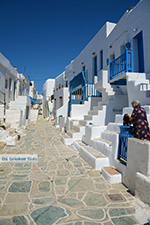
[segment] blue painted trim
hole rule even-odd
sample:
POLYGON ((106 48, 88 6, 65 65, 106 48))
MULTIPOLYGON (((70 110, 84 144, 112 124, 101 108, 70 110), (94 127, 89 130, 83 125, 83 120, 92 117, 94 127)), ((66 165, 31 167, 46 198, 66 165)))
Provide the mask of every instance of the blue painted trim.
POLYGON ((30 96, 29 97, 31 100, 31 104, 35 104, 36 100, 37 99, 35 99, 30 96))

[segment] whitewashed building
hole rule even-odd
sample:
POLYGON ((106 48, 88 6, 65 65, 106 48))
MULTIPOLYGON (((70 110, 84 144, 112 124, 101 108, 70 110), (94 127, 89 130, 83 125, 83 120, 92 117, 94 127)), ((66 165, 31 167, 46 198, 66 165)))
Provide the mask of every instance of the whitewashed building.
POLYGON ((64 71, 63 73, 59 75, 59 76, 55 78, 55 84, 54 101, 54 117, 56 121, 56 124, 60 124, 61 127, 64 127, 66 120, 66 119, 68 115, 68 105, 69 99, 68 84, 68 80, 66 80, 66 76, 64 71))
POLYGON ((37 99, 37 93, 35 83, 34 81, 30 81, 29 95, 31 98, 36 99, 37 99))
POLYGON ((49 117, 50 115, 51 114, 52 114, 54 107, 54 93, 55 83, 55 79, 50 79, 46 80, 46 81, 43 87, 43 98, 42 102, 43 106, 43 117, 49 117))
MULTIPOLYGON (((68 83, 69 89, 69 99, 68 110, 62 114, 58 114, 56 118, 61 115, 64 117, 56 121, 57 124, 63 125, 66 132, 62 136, 62 140, 66 145, 73 144, 83 158, 96 170, 101 170, 104 177, 110 183, 122 182, 128 186, 132 193, 148 204, 150 204, 150 197, 146 194, 150 192, 150 142, 136 139, 130 134, 124 136, 124 143, 121 138, 119 126, 123 124, 123 116, 125 113, 132 114, 131 101, 135 99, 140 100, 147 113, 148 122, 150 123, 150 65, 149 61, 150 57, 150 30, 148 24, 150 17, 150 0, 142 0, 134 7, 132 7, 126 11, 117 24, 113 23, 107 22, 83 50, 65 69, 64 76, 68 83)), ((58 98, 60 103, 55 105, 55 112, 62 108, 65 104, 58 98)), ((63 79, 57 84, 63 85, 63 79)), ((60 80, 59 75, 56 79, 60 80)), ((65 97, 62 94, 62 99, 65 97)))
POLYGON ((29 80, 25 78, 26 77, 22 74, 17 72, 17 68, 12 66, 9 61, 10 60, 6 59, 0 52, 0 118, 2 122, 5 119, 6 122, 11 124, 11 127, 13 127, 17 129, 21 127, 23 128, 30 123, 30 112, 31 102, 28 96, 29 96, 29 80))

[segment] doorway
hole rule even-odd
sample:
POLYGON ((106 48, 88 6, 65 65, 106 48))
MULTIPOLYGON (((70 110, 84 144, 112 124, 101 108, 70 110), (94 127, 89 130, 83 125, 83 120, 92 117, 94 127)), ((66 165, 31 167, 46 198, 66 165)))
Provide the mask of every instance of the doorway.
POLYGON ((137 72, 143 73, 144 71, 144 57, 143 42, 143 35, 142 31, 138 33, 133 39, 134 55, 134 71, 137 72))

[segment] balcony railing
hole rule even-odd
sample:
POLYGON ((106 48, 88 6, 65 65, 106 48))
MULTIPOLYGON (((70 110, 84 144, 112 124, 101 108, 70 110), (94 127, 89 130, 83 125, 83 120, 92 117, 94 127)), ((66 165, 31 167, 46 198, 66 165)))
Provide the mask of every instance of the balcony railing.
POLYGON ((120 74, 124 72, 133 72, 133 50, 128 50, 128 48, 126 48, 126 52, 121 55, 113 61, 110 61, 110 80, 116 78, 120 74))
POLYGON ((90 82, 88 82, 88 74, 86 70, 86 72, 82 71, 82 75, 84 79, 85 83, 85 84, 86 85, 75 88, 70 88, 70 96, 69 107, 69 111, 68 115, 70 115, 71 108, 72 104, 83 103, 81 102, 88 101, 88 97, 94 96, 96 97, 97 95, 97 97, 101 96, 101 93, 94 88, 94 83, 90 82))
POLYGON ((97 91, 94 87, 94 83, 90 82, 88 83, 84 86, 73 89, 70 90, 70 98, 71 104, 73 104, 80 103, 84 101, 88 101, 88 97, 95 96, 100 96, 100 92, 97 91))

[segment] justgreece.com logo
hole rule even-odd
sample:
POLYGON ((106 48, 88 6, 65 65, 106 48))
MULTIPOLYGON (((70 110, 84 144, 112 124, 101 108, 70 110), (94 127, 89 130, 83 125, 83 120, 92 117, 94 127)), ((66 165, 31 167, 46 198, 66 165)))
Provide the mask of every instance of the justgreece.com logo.
POLYGON ((4 155, 0 155, 0 162, 37 162, 38 160, 37 154, 2 154, 4 155))

